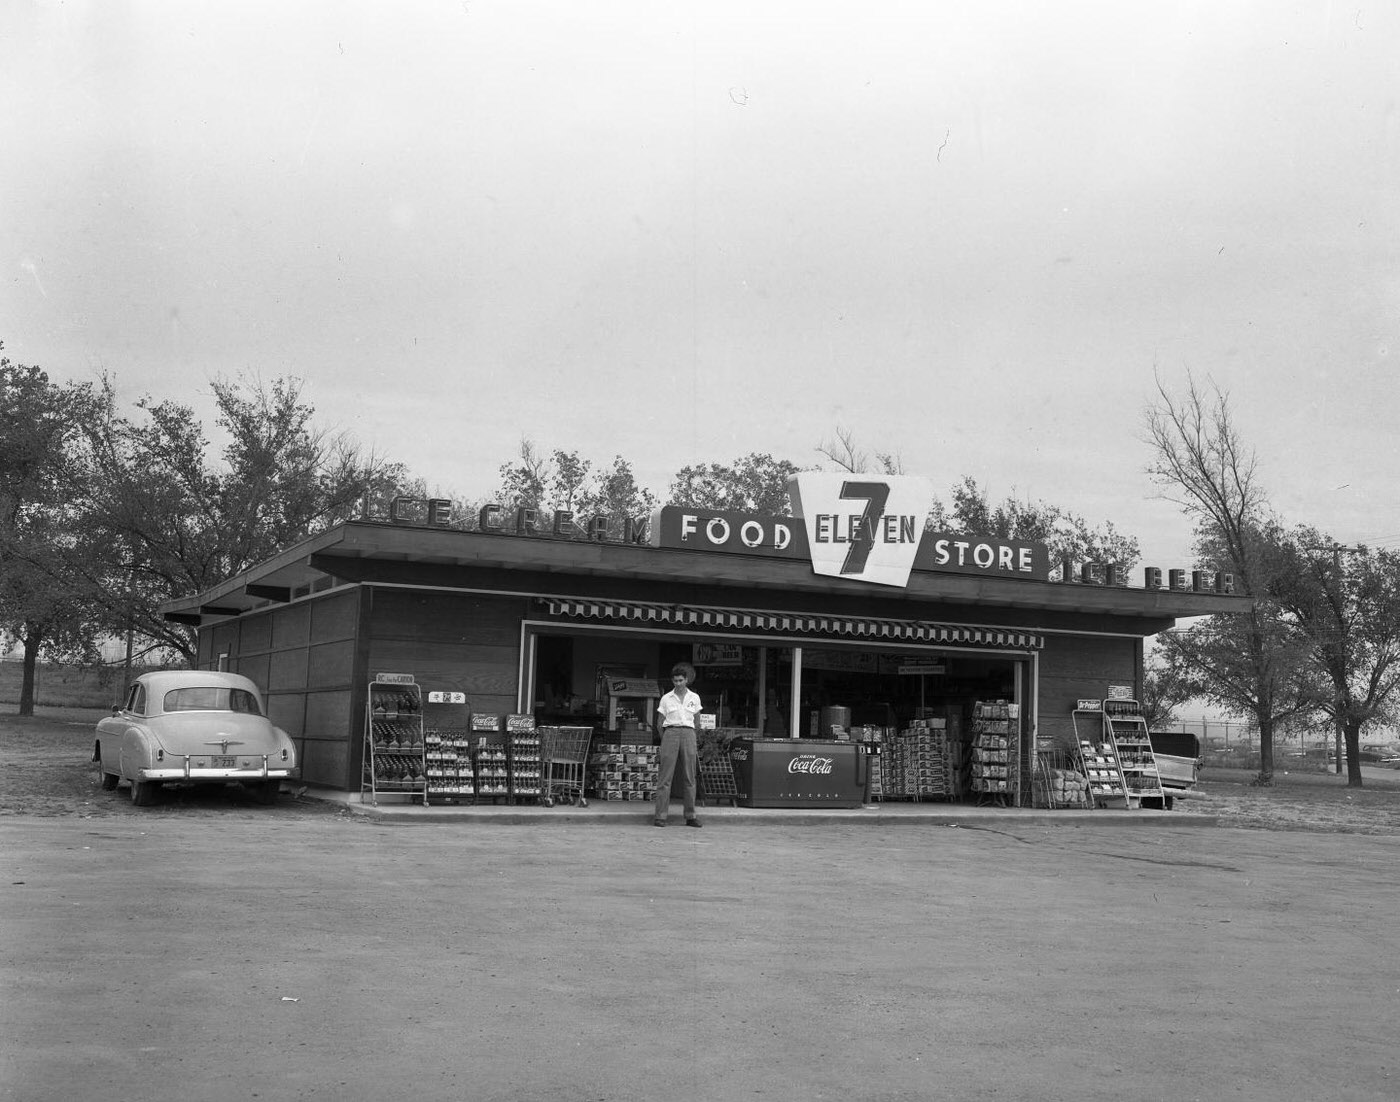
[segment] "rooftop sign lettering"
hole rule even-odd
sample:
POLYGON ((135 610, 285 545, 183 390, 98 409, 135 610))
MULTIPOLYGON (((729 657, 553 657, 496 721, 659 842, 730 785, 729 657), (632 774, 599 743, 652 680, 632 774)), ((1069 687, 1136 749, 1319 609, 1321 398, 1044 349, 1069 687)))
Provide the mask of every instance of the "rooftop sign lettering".
POLYGON ((912 570, 1048 580, 1049 552, 1043 544, 931 531, 925 527, 933 495, 924 479, 836 475, 820 473, 799 475, 790 485, 794 517, 761 516, 742 512, 671 506, 661 508, 651 527, 651 544, 656 547, 806 561, 819 574, 856 581, 904 587, 912 570))
MULTIPOLYGON (((805 471, 788 482, 793 517, 769 516, 732 511, 666 505, 650 517, 577 516, 571 512, 484 505, 472 522, 460 520, 451 499, 398 497, 391 502, 386 519, 396 525, 467 530, 529 538, 617 544, 795 560, 809 563, 815 574, 864 583, 905 587, 912 571, 1051 581, 1050 554, 1045 543, 936 531, 926 527, 933 495, 927 480, 906 476, 874 476, 805 471)), ((1151 591, 1235 594, 1236 576, 1223 570, 1145 568, 1142 588, 1151 591)), ((1114 588, 1130 584, 1121 563, 1058 561, 1059 583, 1114 588)))

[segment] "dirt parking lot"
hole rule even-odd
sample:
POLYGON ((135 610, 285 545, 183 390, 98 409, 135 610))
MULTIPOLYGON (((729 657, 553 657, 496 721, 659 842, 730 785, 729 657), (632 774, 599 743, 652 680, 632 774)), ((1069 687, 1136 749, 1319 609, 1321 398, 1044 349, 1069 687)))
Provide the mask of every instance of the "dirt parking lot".
POLYGON ((612 822, 580 827, 388 825, 287 796, 269 810, 224 794, 139 810, 55 751, 88 742, 84 730, 1 722, 7 762, 39 761, 2 781, 0 1098, 287 1099, 758 1099, 1387 1099, 1398 1097, 1394 1036, 1400 974, 1387 948, 1397 906, 1395 789, 1349 793, 1309 784, 1262 791, 1222 778, 1208 783, 1205 803, 1242 827, 1020 826, 1012 818, 980 827, 719 825, 700 832, 612 822), (1325 813, 1311 825, 1277 811, 1317 790, 1325 813))

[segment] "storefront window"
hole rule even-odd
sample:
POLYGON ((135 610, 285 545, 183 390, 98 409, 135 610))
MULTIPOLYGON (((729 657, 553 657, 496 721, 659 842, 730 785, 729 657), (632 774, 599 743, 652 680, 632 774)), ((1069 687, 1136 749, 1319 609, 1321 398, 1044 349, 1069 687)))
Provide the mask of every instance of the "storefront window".
POLYGON ((607 631, 570 633, 565 629, 535 636, 532 690, 537 720, 543 724, 589 723, 601 729, 649 730, 656 701, 642 696, 610 700, 606 686, 611 678, 656 685, 656 697, 668 687, 670 669, 678 660, 692 663, 698 674, 693 686, 719 729, 769 737, 830 737, 867 727, 892 732, 907 729, 917 719, 960 716, 968 718, 976 701, 1019 701, 1025 689, 1015 658, 949 652, 878 649, 868 646, 766 644, 744 641, 607 631))

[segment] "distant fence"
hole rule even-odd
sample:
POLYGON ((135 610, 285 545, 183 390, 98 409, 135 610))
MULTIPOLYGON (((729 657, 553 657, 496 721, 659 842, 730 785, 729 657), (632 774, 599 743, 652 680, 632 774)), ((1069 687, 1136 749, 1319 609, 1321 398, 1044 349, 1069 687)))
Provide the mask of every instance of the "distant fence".
POLYGON ((1178 720, 1158 728, 1165 731, 1181 731, 1193 733, 1200 739, 1203 746, 1212 745, 1234 746, 1239 745, 1258 746, 1258 733, 1253 724, 1238 720, 1222 720, 1200 717, 1196 719, 1178 720))
MULTIPOLYGON (((107 709, 117 702, 123 693, 123 667, 79 668, 40 663, 35 669, 35 704, 41 706, 107 709)), ((0 704, 18 705, 22 686, 23 666, 22 661, 0 660, 0 704)))
MULTIPOLYGON (((1158 729, 1193 732, 1200 738, 1205 763, 1240 768, 1258 769, 1260 765, 1260 742, 1257 726, 1240 720, 1225 721, 1202 717, 1194 720, 1177 721, 1158 729)), ((1281 724, 1274 732, 1274 766, 1276 770, 1336 771, 1335 732, 1331 727, 1317 728, 1281 724)), ((1361 742, 1362 762, 1367 762, 1368 748, 1377 743, 1400 743, 1400 735, 1388 728, 1372 727, 1363 730, 1361 742)))
MULTIPOLYGON (((1203 746, 1259 749, 1259 737, 1257 727, 1252 723, 1239 720, 1227 721, 1203 717, 1192 720, 1178 720, 1156 729, 1175 731, 1189 731, 1200 737, 1203 746)), ((1274 734, 1274 747, 1286 747, 1299 751, 1308 751, 1334 745, 1335 730, 1330 724, 1320 727, 1283 723, 1276 726, 1274 734)), ((1361 744, 1400 742, 1400 734, 1390 728, 1369 724, 1361 733, 1361 744)))

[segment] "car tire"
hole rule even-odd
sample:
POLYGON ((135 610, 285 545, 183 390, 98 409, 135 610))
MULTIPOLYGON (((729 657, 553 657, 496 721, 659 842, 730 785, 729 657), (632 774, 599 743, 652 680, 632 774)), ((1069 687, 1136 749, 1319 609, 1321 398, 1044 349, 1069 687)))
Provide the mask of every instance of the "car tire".
POLYGON ((258 783, 252 786, 252 793, 255 801, 262 805, 271 805, 275 804, 280 793, 281 784, 280 780, 272 780, 258 783))
POLYGON ((133 781, 131 787, 131 797, 133 805, 145 807, 154 805, 158 800, 161 790, 161 783, 152 781, 133 781))
POLYGON ((119 777, 117 774, 104 771, 100 773, 100 786, 102 790, 109 791, 114 790, 118 787, 119 777))

